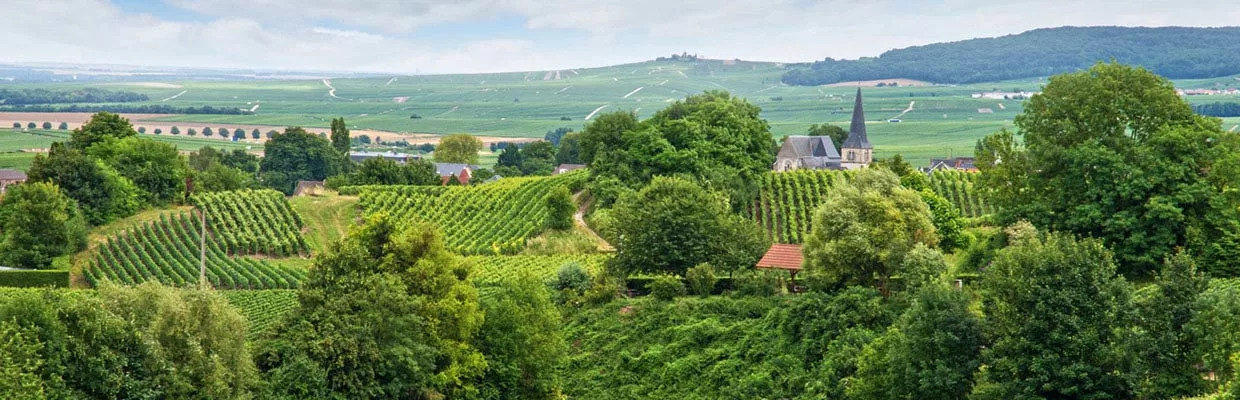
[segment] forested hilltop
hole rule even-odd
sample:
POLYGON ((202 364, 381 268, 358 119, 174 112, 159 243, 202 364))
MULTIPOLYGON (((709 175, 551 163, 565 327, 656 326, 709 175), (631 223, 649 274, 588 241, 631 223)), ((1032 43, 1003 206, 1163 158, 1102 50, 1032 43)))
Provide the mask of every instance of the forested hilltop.
POLYGON ((829 58, 812 64, 809 68, 793 69, 783 75, 782 82, 794 85, 818 85, 849 81, 903 78, 950 84, 976 83, 1045 76, 1085 69, 1100 61, 1114 60, 1125 64, 1138 65, 1171 79, 1209 78, 1240 73, 1240 27, 1198 28, 1176 27, 1157 28, 1127 27, 1062 27, 1031 30, 1020 34, 917 46, 887 51, 876 58, 864 58, 857 60, 837 60, 829 58))

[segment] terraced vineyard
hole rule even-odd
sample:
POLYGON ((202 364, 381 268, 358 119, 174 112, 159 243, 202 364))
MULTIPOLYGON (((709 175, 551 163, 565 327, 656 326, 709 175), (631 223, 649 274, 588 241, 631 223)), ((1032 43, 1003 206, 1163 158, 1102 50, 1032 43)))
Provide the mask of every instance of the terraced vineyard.
POLYGON ((930 176, 930 184, 935 193, 947 199, 966 217, 977 217, 994 212, 993 208, 984 202, 982 198, 976 193, 973 187, 979 174, 962 171, 948 171, 940 170, 933 172, 930 176))
MULTIPOLYGON (((182 286, 198 284, 200 247, 199 222, 189 213, 161 215, 160 220, 144 223, 110 239, 98 248, 94 257, 83 271, 86 281, 92 285, 103 279, 122 284, 134 284, 154 280, 167 285, 182 286)), ((301 269, 281 266, 250 258, 232 257, 212 238, 207 242, 206 273, 208 281, 216 288, 229 289, 258 289, 297 288, 307 273, 301 269)))
POLYGON ((833 183, 845 177, 846 172, 823 170, 797 170, 784 172, 764 174, 760 183, 760 193, 753 206, 748 211, 748 216, 756 222, 766 231, 773 242, 780 243, 801 243, 810 230, 810 224, 815 210, 821 203, 833 183))
POLYGON ((298 213, 294 211, 284 196, 279 192, 272 190, 245 190, 239 191, 199 193, 193 196, 192 203, 206 211, 209 229, 213 232, 215 239, 224 250, 231 254, 262 254, 279 257, 309 254, 309 249, 300 232, 304 224, 298 213))
POLYGON ((248 322, 247 337, 254 338, 273 326, 297 306, 297 294, 295 290, 270 290, 221 291, 223 295, 234 306, 238 308, 248 322))
POLYGON ((579 171, 551 177, 506 178, 495 182, 472 186, 435 187, 431 186, 372 186, 356 188, 360 195, 360 203, 366 215, 383 212, 398 221, 424 221, 437 225, 444 235, 447 248, 464 255, 488 255, 515 254, 524 248, 526 240, 542 231, 547 211, 543 201, 544 195, 552 188, 562 185, 573 191, 579 190, 585 183, 587 171, 579 171))

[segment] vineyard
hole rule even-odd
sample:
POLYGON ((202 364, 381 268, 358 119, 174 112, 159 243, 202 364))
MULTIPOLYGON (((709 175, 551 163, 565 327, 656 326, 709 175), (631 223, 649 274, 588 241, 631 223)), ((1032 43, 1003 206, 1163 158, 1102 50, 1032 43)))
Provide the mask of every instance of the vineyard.
POLYGON ((309 250, 300 232, 304 224, 300 216, 295 212, 282 194, 273 190, 246 190, 242 191, 196 193, 191 201, 197 206, 206 211, 209 228, 220 246, 229 254, 264 254, 269 256, 284 257, 309 254, 309 250))
POLYGON ((578 263, 588 271, 593 272, 598 272, 602 270, 603 264, 612 256, 607 254, 567 254, 563 255, 535 256, 475 256, 467 257, 467 261, 473 264, 475 268, 470 280, 479 287, 495 286, 506 281, 512 281, 514 276, 521 271, 532 271, 538 276, 548 281, 554 279, 559 268, 567 263, 578 263))
POLYGON ((446 247, 458 253, 468 255, 486 255, 515 254, 524 248, 526 240, 542 232, 547 211, 542 197, 551 189, 563 185, 574 191, 579 190, 584 184, 587 177, 585 170, 551 177, 506 178, 495 182, 472 186, 371 186, 352 189, 359 192, 360 203, 366 215, 384 212, 395 220, 429 222, 438 226, 445 238, 446 247))
POLYGON ((767 232, 771 241, 778 243, 801 243, 810 230, 810 223, 814 212, 821 203, 833 183, 845 177, 846 172, 826 170, 797 170, 785 172, 763 174, 759 186, 760 194, 747 214, 767 232))
POLYGON ((297 306, 298 302, 296 290, 272 290, 220 291, 220 293, 234 306, 238 309, 248 322, 247 337, 254 338, 274 325, 297 306))
MULTIPOLYGON (((159 220, 142 224, 110 239, 100 245, 94 257, 83 271, 84 277, 92 286, 104 279, 121 284, 134 284, 154 280, 166 285, 183 286, 197 284, 199 275, 200 241, 198 220, 189 213, 161 215, 159 220)), ((306 275, 304 270, 281 266, 249 258, 232 258, 213 238, 208 238, 206 249, 206 273, 208 281, 216 288, 229 289, 257 289, 296 288, 306 275)))
POLYGON ((934 192, 950 201, 965 217, 978 217, 994 212, 993 208, 984 202, 974 190, 974 184, 979 174, 962 171, 955 171, 937 170, 930 175, 930 185, 934 192))

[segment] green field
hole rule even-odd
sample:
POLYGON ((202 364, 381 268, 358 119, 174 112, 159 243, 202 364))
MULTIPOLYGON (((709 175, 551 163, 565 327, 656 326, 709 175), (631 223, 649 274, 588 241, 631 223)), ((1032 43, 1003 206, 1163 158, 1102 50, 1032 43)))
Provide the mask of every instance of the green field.
MULTIPOLYGON (((69 131, 53 130, 24 130, 0 128, 0 168, 28 170, 37 152, 26 151, 34 149, 47 149, 55 142, 63 142, 68 140, 70 135, 69 131)), ((182 137, 165 135, 142 135, 144 137, 175 145, 181 151, 195 151, 207 145, 220 149, 232 150, 230 149, 253 150, 250 145, 221 140, 182 137)))
MULTIPOLYGON (((174 115, 159 120, 212 124, 295 125, 326 128, 331 118, 343 115, 352 128, 404 132, 441 134, 463 132, 478 135, 521 138, 542 137, 547 130, 562 127, 581 129, 590 113, 631 110, 645 119, 675 100, 707 90, 727 90, 760 106, 776 137, 804 132, 811 123, 848 124, 856 87, 845 86, 829 87, 787 86, 778 80, 785 70, 783 64, 756 62, 727 63, 716 60, 693 62, 648 62, 590 69, 482 74, 403 76, 330 80, 335 98, 322 80, 250 81, 171 81, 180 87, 155 87, 139 84, 107 84, 108 89, 141 92, 151 97, 147 104, 244 108, 258 107, 254 115, 174 115)), ((1012 119, 1022 111, 1021 100, 973 99, 970 94, 983 91, 1037 91, 1045 78, 969 85, 864 88, 864 99, 869 133, 879 158, 901 153, 914 164, 925 164, 933 157, 970 154, 978 137, 1012 125, 1012 119), (898 117, 901 123, 886 122, 898 117)), ((1225 88, 1240 84, 1232 77, 1176 82, 1184 88, 1225 88)), ((36 87, 53 90, 78 88, 81 84, 61 83, 33 85, 4 85, 11 88, 36 87)), ((1192 96, 1190 102, 1240 101, 1236 96, 1192 96)))

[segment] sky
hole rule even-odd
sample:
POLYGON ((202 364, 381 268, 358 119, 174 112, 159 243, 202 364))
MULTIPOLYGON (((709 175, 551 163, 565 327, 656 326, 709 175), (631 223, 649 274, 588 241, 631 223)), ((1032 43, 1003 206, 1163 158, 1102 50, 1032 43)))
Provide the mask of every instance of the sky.
POLYGON ((792 62, 876 56, 889 49, 940 42, 1007 35, 1038 28, 1062 26, 1220 26, 1240 20, 1240 8, 1231 0, 1154 1, 1145 0, 616 0, 3 0, 0 5, 6 16, 0 27, 0 62, 44 62, 416 74, 547 70, 603 66, 642 61, 684 51, 710 58, 792 62))

